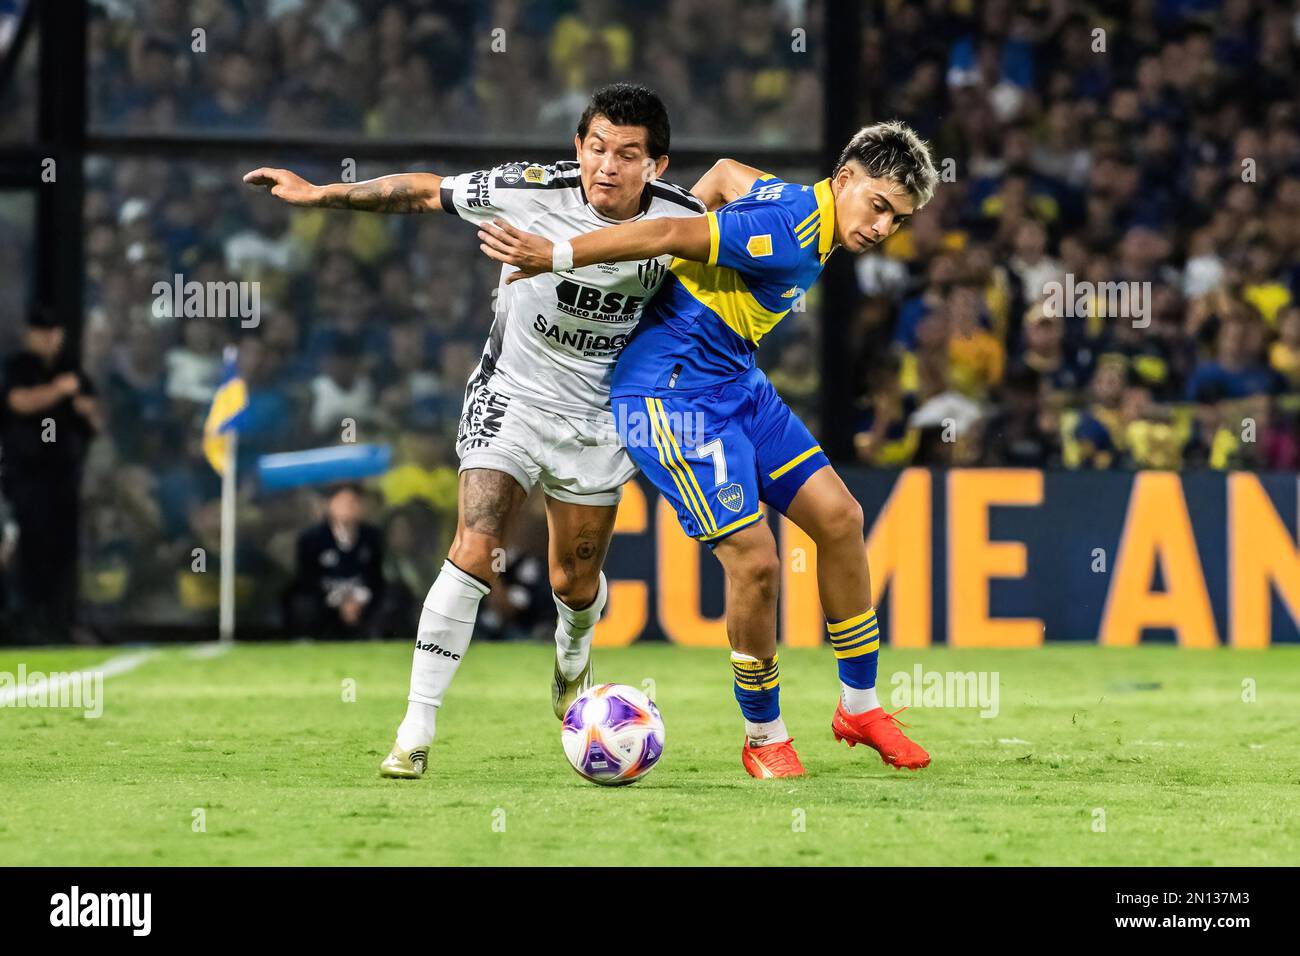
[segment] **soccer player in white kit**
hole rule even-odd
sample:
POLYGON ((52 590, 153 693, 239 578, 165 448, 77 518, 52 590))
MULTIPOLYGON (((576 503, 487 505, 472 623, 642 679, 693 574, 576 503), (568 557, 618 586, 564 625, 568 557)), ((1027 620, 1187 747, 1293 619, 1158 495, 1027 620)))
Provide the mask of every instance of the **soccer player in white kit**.
MULTIPOLYGON (((508 528, 533 486, 540 483, 546 495, 550 580, 558 613, 552 704, 558 718, 592 681, 590 642, 608 594, 602 569, 623 485, 637 470, 619 442, 610 408, 609 387, 615 360, 666 274, 671 256, 638 262, 606 263, 551 274, 529 283, 505 284, 512 267, 503 267, 497 293, 496 317, 480 362, 468 381, 457 441, 460 469, 457 533, 446 561, 426 597, 416 638, 408 707, 382 775, 417 779, 426 769, 438 708, 469 644, 479 604, 495 581, 494 556, 501 554, 508 528)), ((521 162, 449 177, 425 173, 400 174, 354 184, 312 185, 286 169, 260 168, 243 179, 294 205, 401 213, 446 212, 478 224, 499 218, 560 243, 606 225, 644 218, 701 215, 705 206, 689 192, 658 180, 668 166, 669 124, 666 110, 655 92, 634 84, 615 84, 596 91, 580 120, 575 141, 577 160, 544 165, 521 162)))

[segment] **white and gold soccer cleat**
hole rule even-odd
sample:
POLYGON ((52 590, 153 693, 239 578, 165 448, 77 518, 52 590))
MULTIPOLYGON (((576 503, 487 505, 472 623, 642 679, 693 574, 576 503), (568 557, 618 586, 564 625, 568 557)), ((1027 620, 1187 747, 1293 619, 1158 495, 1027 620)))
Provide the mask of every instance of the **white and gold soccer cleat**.
POLYGON ((553 708, 557 719, 563 721, 568 708, 578 696, 593 686, 593 667, 590 655, 587 664, 577 677, 572 680, 565 678, 560 669, 558 660, 556 661, 553 679, 553 708))
POLYGON ((388 757, 383 760, 380 767, 381 776, 400 779, 420 779, 427 768, 428 747, 418 747, 409 751, 403 750, 395 743, 388 757))

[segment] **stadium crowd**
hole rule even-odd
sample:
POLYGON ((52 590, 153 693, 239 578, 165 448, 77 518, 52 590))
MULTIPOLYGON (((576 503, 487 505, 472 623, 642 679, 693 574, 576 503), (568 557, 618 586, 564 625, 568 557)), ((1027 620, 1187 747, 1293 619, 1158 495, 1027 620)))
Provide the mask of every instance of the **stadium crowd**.
POLYGON ((861 379, 856 453, 861 462, 877 466, 954 464, 1087 468, 1219 468, 1294 469, 1300 464, 1300 217, 1300 5, 1259 0, 1151 0, 1123 5, 963 3, 885 3, 867 30, 862 94, 872 116, 899 116, 931 141, 947 169, 935 200, 877 254, 857 263, 863 298, 853 326, 861 379))
MULTIPOLYGON (((909 228, 855 263, 862 296, 853 315, 822 315, 816 293, 759 354, 775 385, 817 431, 821 326, 851 347, 859 375, 855 456, 870 467, 948 464, 1083 468, 1297 468, 1300 464, 1300 4, 1245 0, 1142 0, 1126 5, 930 0, 868 6, 858 120, 901 117, 932 142, 944 182, 909 228)), ((195 548, 217 553, 218 482, 199 453, 200 424, 217 382, 230 321, 175 318, 151 291, 159 281, 260 281, 261 322, 236 336, 252 402, 239 445, 244 475, 260 453, 339 442, 344 420, 353 420, 357 440, 393 443, 398 467, 366 488, 364 510, 385 532, 384 574, 397 616, 417 609, 455 524, 455 429, 464 383, 488 331, 496 271, 457 224, 291 208, 238 187, 242 165, 99 157, 88 164, 86 316, 83 365, 99 389, 110 425, 87 461, 82 587, 91 615, 108 624, 129 605, 133 619, 210 622, 217 577, 192 570, 195 548)), ((790 53, 790 28, 806 15, 800 2, 622 4, 315 0, 151 2, 153 31, 134 30, 131 0, 98 0, 90 39, 94 122, 104 130, 325 130, 371 136, 473 134, 562 142, 594 84, 630 77, 660 88, 679 136, 735 139, 728 151, 743 161, 745 145, 816 142, 820 75, 816 56, 790 53), (209 57, 190 57, 187 42, 201 7, 209 57), (492 27, 505 26, 509 54, 492 60, 492 27)), ((308 492, 263 496, 241 489, 240 603, 272 625, 301 531, 321 519, 321 499, 308 492)), ((507 587, 494 590, 488 630, 515 635, 548 625, 543 516, 534 509, 520 531, 507 587)), ((337 170, 302 167, 308 179, 337 179, 337 170)), ((668 177, 689 186, 694 172, 673 168, 668 177)))
POLYGON ((635 5, 607 0, 288 0, 95 0, 99 12, 91 29, 93 111, 100 126, 134 131, 192 129, 212 132, 268 129, 283 133, 324 131, 382 137, 477 136, 544 139, 569 135, 593 88, 633 76, 651 81, 668 107, 676 134, 780 145, 816 141, 806 117, 819 117, 821 76, 814 44, 792 38, 792 30, 820 20, 806 1, 680 0, 635 5), (192 56, 194 27, 201 25, 206 56, 192 56))

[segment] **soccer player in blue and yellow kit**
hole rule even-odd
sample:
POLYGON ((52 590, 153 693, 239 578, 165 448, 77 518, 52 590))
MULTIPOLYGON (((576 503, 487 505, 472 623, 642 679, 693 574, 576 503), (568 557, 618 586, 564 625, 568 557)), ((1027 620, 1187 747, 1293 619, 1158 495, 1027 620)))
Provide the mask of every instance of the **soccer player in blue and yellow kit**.
POLYGON ((905 736, 876 698, 879 629, 872 604, 862 511, 809 431, 774 390, 753 359, 760 341, 815 282, 832 251, 840 245, 857 254, 885 239, 931 198, 938 178, 927 146, 904 123, 886 122, 861 129, 845 147, 830 177, 810 186, 790 183, 731 160, 721 160, 691 191, 712 211, 701 217, 648 220, 612 226, 557 244, 499 222, 479 232, 485 254, 520 268, 508 281, 603 262, 666 259, 670 273, 614 368, 611 397, 624 442, 639 468, 673 504, 685 533, 708 544, 724 567, 735 692, 747 725, 742 764, 756 778, 799 776, 804 771, 780 715, 776 622, 780 565, 776 543, 758 503, 765 502, 788 517, 817 543, 819 593, 843 688, 831 725, 836 739, 873 746, 888 765, 915 769, 929 765, 929 754, 905 736))

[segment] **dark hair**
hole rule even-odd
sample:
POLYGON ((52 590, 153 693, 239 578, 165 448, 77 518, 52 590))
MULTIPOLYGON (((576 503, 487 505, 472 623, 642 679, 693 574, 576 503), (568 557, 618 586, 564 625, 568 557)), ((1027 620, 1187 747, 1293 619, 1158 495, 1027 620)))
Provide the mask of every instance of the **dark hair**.
POLYGON ((594 117, 602 115, 615 126, 643 126, 647 134, 647 151, 651 157, 656 159, 668 153, 670 142, 670 125, 667 111, 662 101, 654 91, 640 84, 616 83, 597 89, 579 120, 577 132, 580 140, 584 140, 594 117))
POLYGON ((62 329, 63 325, 57 313, 51 306, 34 306, 28 314, 28 324, 30 328, 47 329, 62 329))
POLYGON ((917 210, 927 204, 933 195, 938 179, 929 148, 908 125, 896 120, 877 123, 860 129, 843 149, 832 172, 833 176, 850 161, 856 161, 864 168, 868 176, 895 181, 911 192, 917 210))

